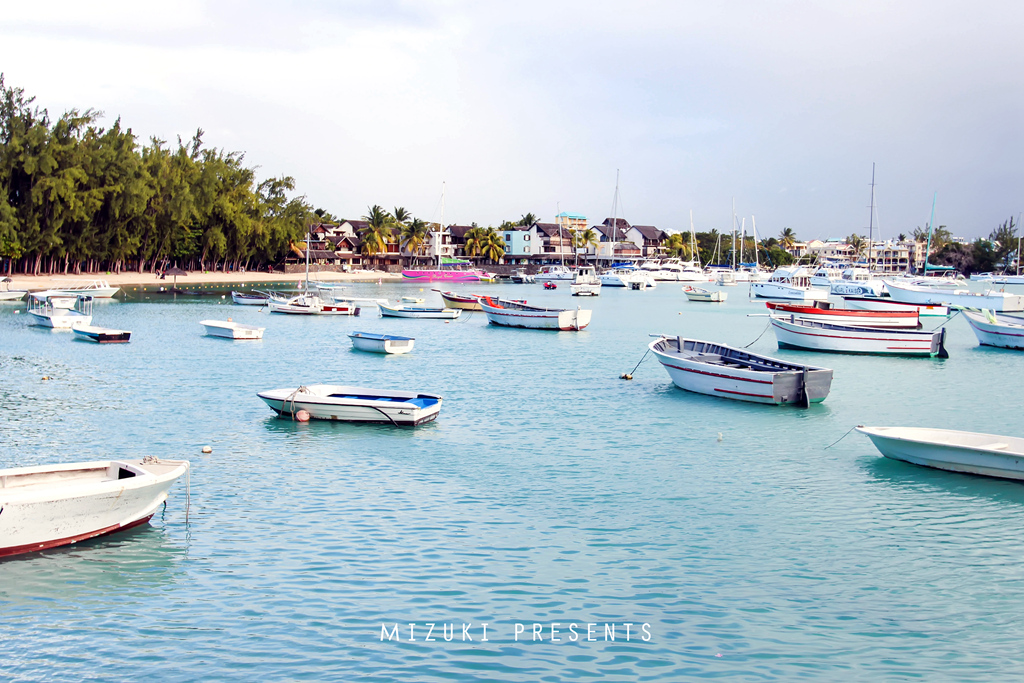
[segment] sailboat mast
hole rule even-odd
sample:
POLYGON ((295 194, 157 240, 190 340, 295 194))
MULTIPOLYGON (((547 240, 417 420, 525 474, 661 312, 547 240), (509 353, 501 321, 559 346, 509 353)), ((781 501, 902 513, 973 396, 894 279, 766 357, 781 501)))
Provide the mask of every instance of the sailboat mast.
POLYGON ((560 210, 560 204, 556 201, 556 220, 558 221, 559 231, 559 249, 561 266, 564 268, 564 246, 562 228, 562 218, 560 210))
POLYGON ((307 236, 305 254, 306 258, 305 261, 305 272, 304 293, 308 293, 309 260, 309 256, 311 232, 311 227, 307 225, 307 236))
POLYGON ((743 260, 742 258, 745 245, 745 217, 741 219, 740 242, 739 254, 740 266, 743 267, 743 260))
POLYGON ((693 220, 692 209, 690 209, 690 223, 691 231, 690 240, 691 262, 693 259, 694 254, 696 254, 696 259, 698 267, 701 267, 699 253, 696 247, 697 245, 695 237, 694 224, 693 220))
POLYGON ((732 232, 732 270, 736 271, 736 233, 735 222, 736 218, 735 207, 735 200, 733 197, 732 226, 731 224, 732 232))
POLYGON ((871 261, 872 257, 873 231, 874 199, 875 177, 875 162, 873 162, 872 167, 871 196, 870 206, 869 229, 868 258, 868 270, 872 269, 871 261))
POLYGON ((937 191, 933 196, 933 203, 929 225, 929 229, 926 250, 924 257, 923 272, 926 277, 928 270, 928 260, 930 253, 930 247, 932 236, 935 209, 937 198, 937 191))
POLYGON ((619 169, 616 170, 616 183, 613 198, 613 207, 612 211, 613 215, 613 219, 610 246, 610 251, 609 258, 610 262, 614 263, 614 253, 615 239, 617 236, 617 205, 619 190, 619 169))
POLYGON ((756 227, 755 217, 752 214, 752 229, 754 242, 755 260, 755 271, 759 271, 758 249, 756 227))

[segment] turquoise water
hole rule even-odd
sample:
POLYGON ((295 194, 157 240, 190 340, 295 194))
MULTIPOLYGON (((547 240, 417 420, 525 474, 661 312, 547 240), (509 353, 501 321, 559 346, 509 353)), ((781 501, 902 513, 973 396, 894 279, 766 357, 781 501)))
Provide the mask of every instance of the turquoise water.
MULTIPOLYGON (((132 344, 99 346, 29 324, 16 305, 0 306, 0 467, 147 455, 192 459, 189 522, 183 481, 151 524, 124 534, 0 563, 0 677, 15 680, 135 679, 538 680, 1008 679, 1024 674, 1022 650, 1024 489, 1020 484, 925 469, 881 458, 867 439, 853 433, 826 450, 856 424, 930 426, 1020 435, 1022 353, 979 348, 964 319, 949 323, 949 360, 832 355, 777 350, 770 330, 751 349, 835 369, 829 399, 809 409, 761 406, 696 395, 676 389, 650 355, 628 381, 618 379, 641 359, 652 331, 746 345, 765 330, 764 308, 734 286, 725 305, 688 303, 676 284, 650 291, 607 290, 596 300, 573 300, 565 287, 481 285, 470 289, 524 296, 532 303, 592 306, 594 323, 580 334, 490 328, 479 312, 455 322, 272 316, 213 297, 96 305, 95 324, 133 330, 132 344), (276 420, 255 391, 318 382, 422 389, 446 397, 439 420, 417 429, 276 420), (413 354, 387 357, 353 352, 346 334, 354 330, 415 336, 413 354), (228 318, 268 327, 263 342, 231 342, 202 336, 201 319, 228 318), (605 624, 616 624, 616 641, 605 641, 605 624), (401 641, 380 638, 397 623, 401 641), (532 640, 533 623, 543 624, 542 640, 532 640), (571 622, 583 637, 569 642, 571 622)), ((419 293, 417 286, 359 285, 352 292, 391 298, 419 293)))

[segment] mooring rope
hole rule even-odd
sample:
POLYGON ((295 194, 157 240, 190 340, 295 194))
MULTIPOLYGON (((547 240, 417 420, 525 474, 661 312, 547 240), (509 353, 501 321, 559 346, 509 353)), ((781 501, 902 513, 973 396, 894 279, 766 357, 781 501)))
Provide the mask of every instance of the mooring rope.
POLYGON ((826 450, 837 444, 841 441, 853 431, 856 429, 856 426, 851 428, 842 436, 839 439, 825 447, 823 450, 826 450))
POLYGON ((762 332, 753 341, 746 345, 740 348, 748 348, 758 341, 765 333, 771 325, 771 320, 769 319, 768 323, 762 332))

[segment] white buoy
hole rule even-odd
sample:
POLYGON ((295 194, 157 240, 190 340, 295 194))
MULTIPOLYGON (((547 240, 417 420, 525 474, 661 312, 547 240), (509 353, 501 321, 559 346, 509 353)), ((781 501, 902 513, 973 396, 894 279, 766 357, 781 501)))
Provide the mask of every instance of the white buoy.
POLYGON ((203 446, 201 450, 203 454, 209 454, 213 451, 212 447, 207 445, 208 446, 203 446))
POLYGON ((722 432, 718 432, 717 440, 718 442, 722 442, 723 440, 723 436, 722 432))

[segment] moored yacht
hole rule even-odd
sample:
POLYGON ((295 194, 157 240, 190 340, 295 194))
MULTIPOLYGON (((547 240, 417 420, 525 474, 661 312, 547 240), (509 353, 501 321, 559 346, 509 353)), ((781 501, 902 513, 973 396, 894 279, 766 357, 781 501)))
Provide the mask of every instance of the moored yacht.
POLYGON ((881 296, 885 290, 884 282, 880 279, 873 277, 872 271, 862 267, 851 267, 843 270, 840 279, 832 282, 830 289, 831 294, 847 296, 881 296))
POLYGON ((806 268, 799 266, 789 266, 787 267, 779 267, 766 282, 755 282, 751 285, 752 293, 758 297, 804 301, 823 300, 827 299, 828 292, 820 289, 812 288, 810 284, 809 272, 806 268))
POLYGON ((62 291, 46 290, 48 291, 29 293, 26 311, 36 324, 57 329, 71 329, 76 325, 90 325, 92 321, 92 307, 93 299, 90 295, 67 293, 62 291))

